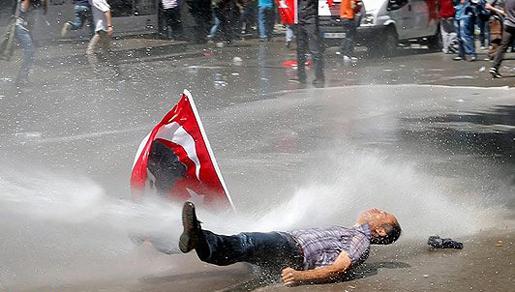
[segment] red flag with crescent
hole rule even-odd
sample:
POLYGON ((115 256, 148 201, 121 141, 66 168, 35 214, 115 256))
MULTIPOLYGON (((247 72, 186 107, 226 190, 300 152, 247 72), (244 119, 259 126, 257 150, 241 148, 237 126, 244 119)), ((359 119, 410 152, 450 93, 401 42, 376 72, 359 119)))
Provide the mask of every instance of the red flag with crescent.
POLYGON ((219 208, 234 208, 226 186, 204 130, 196 107, 190 92, 185 90, 178 102, 151 131, 141 143, 135 158, 130 180, 131 190, 135 199, 139 199, 149 190, 174 201, 182 202, 188 200, 208 207, 219 208))

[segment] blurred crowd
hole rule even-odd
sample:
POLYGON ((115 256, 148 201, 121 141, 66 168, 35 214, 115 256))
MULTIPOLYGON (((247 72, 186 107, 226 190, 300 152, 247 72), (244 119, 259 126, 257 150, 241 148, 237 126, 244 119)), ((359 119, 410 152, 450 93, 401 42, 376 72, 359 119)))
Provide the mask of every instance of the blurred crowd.
MULTIPOLYGON (((286 0, 184 0, 159 0, 158 17, 158 33, 160 37, 180 41, 191 41, 198 44, 213 42, 220 48, 240 38, 253 35, 259 38, 260 42, 268 42, 273 36, 275 24, 280 23, 281 19, 278 15, 278 10, 287 7, 286 0), (182 13, 187 9, 194 21, 193 35, 185 36, 182 13)), ((493 62, 489 71, 493 78, 501 77, 499 70, 506 51, 515 51, 515 0, 426 0, 432 2, 438 13, 442 52, 446 54, 456 54, 454 60, 477 61, 479 51, 486 52, 487 59, 493 62), (479 41, 479 49, 475 48, 479 41)), ((319 0, 295 0, 298 11, 294 23, 284 23, 286 47, 290 47, 296 38, 297 64, 297 77, 292 82, 306 83, 307 78, 305 68, 306 62, 313 62, 315 77, 313 84, 324 84, 323 40, 319 26, 319 0)), ((87 57, 94 70, 101 70, 97 65, 100 57, 112 63, 114 68, 118 68, 111 55, 111 38, 115 29, 112 23, 111 10, 108 0, 74 0, 74 17, 63 24, 60 37, 64 37, 71 31, 89 27, 91 38, 86 50, 87 57)), ((47 9, 47 0, 13 0, 13 20, 0 44, 0 59, 10 60, 14 47, 13 43, 18 43, 23 51, 23 60, 16 81, 17 87, 28 83, 28 78, 34 59, 34 47, 30 30, 30 11, 47 9)), ((339 53, 343 56, 343 61, 356 63, 357 59, 354 55, 355 38, 366 10, 361 0, 340 0, 336 15, 343 31, 339 53)), ((334 8, 333 0, 325 0, 325 4, 334 8)), ((428 9, 433 10, 432 6, 428 3, 428 9)))

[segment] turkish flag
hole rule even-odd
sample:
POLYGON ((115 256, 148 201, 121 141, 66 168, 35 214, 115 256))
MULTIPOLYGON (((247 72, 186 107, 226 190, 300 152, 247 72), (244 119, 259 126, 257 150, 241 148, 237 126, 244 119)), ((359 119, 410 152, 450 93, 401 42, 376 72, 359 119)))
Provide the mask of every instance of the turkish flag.
POLYGON ((214 208, 234 208, 222 176, 202 125, 199 115, 192 97, 189 91, 185 90, 178 102, 164 117, 143 140, 137 152, 130 180, 131 188, 134 198, 138 199, 149 190, 172 200, 182 202, 189 200, 201 205, 214 208))
POLYGON ((297 0, 276 0, 278 12, 280 16, 282 24, 289 25, 297 24, 298 22, 298 15, 297 0))

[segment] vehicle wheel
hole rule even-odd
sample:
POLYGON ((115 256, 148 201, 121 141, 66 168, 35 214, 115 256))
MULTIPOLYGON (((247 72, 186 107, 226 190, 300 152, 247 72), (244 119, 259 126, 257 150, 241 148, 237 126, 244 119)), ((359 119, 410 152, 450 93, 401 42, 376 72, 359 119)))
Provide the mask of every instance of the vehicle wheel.
POLYGON ((386 57, 390 57, 395 55, 397 51, 398 45, 398 37, 396 32, 394 28, 392 27, 386 31, 383 39, 384 41, 383 45, 384 51, 384 56, 386 57))
POLYGON ((434 51, 439 51, 442 49, 443 45, 441 37, 441 35, 438 30, 437 33, 433 36, 429 37, 427 40, 427 45, 429 50, 434 51))
POLYGON ((384 32, 383 36, 376 39, 375 42, 370 45, 371 56, 376 57, 387 57, 394 56, 396 53, 398 45, 398 37, 394 27, 390 26, 384 32))

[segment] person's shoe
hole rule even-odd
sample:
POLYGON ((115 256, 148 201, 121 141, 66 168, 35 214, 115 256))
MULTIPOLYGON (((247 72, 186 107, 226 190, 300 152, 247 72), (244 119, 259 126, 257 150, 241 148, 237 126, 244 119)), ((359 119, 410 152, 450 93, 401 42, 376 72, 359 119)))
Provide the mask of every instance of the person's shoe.
POLYGON ((471 56, 468 60, 469 62, 473 62, 477 60, 477 57, 475 56, 471 56))
POLYGON ((489 73, 491 74, 492 78, 502 78, 502 76, 498 71, 496 68, 493 67, 489 69, 489 73))
POLYGON ((455 241, 449 238, 441 238, 438 236, 429 236, 427 244, 434 248, 439 249, 449 248, 452 249, 463 249, 463 243, 455 241))
POLYGON ((291 46, 291 41, 287 41, 286 44, 286 48, 288 48, 288 50, 291 46))
POLYGON ((317 78, 312 81, 313 85, 317 86, 321 86, 325 84, 325 78, 317 78))
POLYGON ((71 24, 68 22, 66 22, 63 26, 61 30, 61 35, 60 33, 61 38, 64 38, 67 34, 68 32, 71 28, 71 24))
POLYGON ((186 253, 196 248, 200 236, 201 228, 200 223, 197 219, 195 209, 195 205, 191 202, 185 202, 183 206, 182 214, 183 232, 180 237, 179 246, 180 250, 184 253, 186 253))
POLYGON ((461 61, 464 59, 460 56, 457 56, 452 59, 455 61, 461 61))
POLYGON ((300 84, 306 84, 306 79, 298 78, 292 78, 288 80, 290 82, 300 84))
POLYGON ((485 46, 481 46, 480 49, 481 50, 485 50, 487 48, 485 46))

